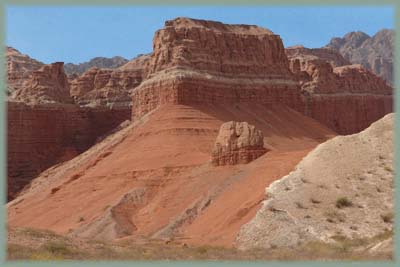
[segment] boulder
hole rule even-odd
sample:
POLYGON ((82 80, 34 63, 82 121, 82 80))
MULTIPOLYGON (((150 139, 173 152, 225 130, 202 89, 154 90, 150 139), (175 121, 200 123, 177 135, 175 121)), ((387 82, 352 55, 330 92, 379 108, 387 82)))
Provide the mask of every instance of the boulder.
POLYGON ((212 164, 215 166, 228 165, 245 164, 250 162, 265 154, 267 150, 264 147, 263 135, 262 131, 256 129, 255 126, 251 125, 246 122, 240 122, 230 121, 222 124, 212 152, 212 164))

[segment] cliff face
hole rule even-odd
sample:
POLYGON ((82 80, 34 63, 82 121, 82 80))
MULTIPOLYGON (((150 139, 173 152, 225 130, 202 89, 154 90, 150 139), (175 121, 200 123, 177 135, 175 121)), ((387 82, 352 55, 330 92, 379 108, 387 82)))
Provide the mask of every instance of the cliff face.
MULTIPOLYGON (((84 151, 94 144, 96 139, 107 133, 116 127, 122 122, 131 118, 131 106, 118 106, 121 96, 118 86, 113 86, 112 82, 113 76, 105 76, 106 82, 101 74, 95 82, 96 86, 111 84, 103 94, 109 99, 110 106, 100 105, 84 108, 74 104, 74 100, 70 95, 70 86, 61 62, 45 65, 18 53, 16 50, 7 49, 12 52, 7 54, 8 66, 8 86, 14 88, 9 93, 7 107, 8 125, 7 129, 8 135, 8 198, 12 199, 27 183, 42 171, 56 164, 69 159, 84 151)), ((107 70, 100 73, 107 74, 107 70)))
POLYGON ((8 198, 11 199, 27 184, 42 171, 58 163, 71 159, 84 151, 94 144, 99 137, 109 132, 130 116, 130 110, 111 110, 107 108, 82 108, 72 105, 41 105, 35 106, 14 102, 8 102, 7 107, 7 114, 8 118, 7 129, 8 148, 7 150, 8 172, 8 198))
POLYGON ((289 70, 289 63, 285 55, 281 39, 267 29, 246 25, 226 25, 221 23, 183 18, 178 18, 172 21, 167 21, 164 28, 156 32, 153 42, 153 52, 146 68, 146 79, 133 93, 133 117, 140 117, 161 105, 169 103, 182 104, 209 103, 226 103, 253 102, 268 104, 284 103, 301 110, 302 105, 297 84, 289 70))
POLYGON ((27 80, 23 82, 22 87, 11 94, 10 99, 17 101, 36 104, 49 103, 73 103, 69 93, 69 85, 67 77, 63 70, 63 62, 57 62, 51 64, 42 66, 40 69, 32 71, 27 80))
POLYGON ((289 53, 290 66, 291 70, 297 77, 300 83, 303 96, 303 101, 305 101, 305 114, 323 123, 340 134, 350 134, 358 132, 366 128, 373 122, 377 120, 393 110, 393 89, 382 79, 364 68, 360 65, 346 65, 338 67, 333 67, 331 62, 324 57, 320 58, 315 56, 310 56, 309 51, 305 50, 297 50, 296 53, 289 53))
POLYGON ((342 54, 344 58, 345 58, 354 64, 360 64, 367 69, 370 70, 385 80, 388 84, 393 85, 394 83, 393 75, 394 45, 394 30, 383 29, 371 37, 363 32, 351 32, 347 34, 342 38, 334 37, 326 47, 334 49, 342 54))

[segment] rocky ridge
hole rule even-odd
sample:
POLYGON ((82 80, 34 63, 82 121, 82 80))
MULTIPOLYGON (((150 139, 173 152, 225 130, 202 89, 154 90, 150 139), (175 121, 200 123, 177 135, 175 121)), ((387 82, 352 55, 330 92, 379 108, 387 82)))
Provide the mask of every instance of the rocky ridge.
POLYGON ((347 65, 351 65, 350 61, 346 60, 339 52, 334 49, 330 48, 307 48, 301 45, 296 45, 298 46, 293 46, 285 48, 285 52, 289 59, 293 59, 298 57, 303 60, 306 59, 309 61, 315 59, 319 59, 330 63, 334 67, 342 66, 347 65))
POLYGON ((355 64, 360 64, 367 69, 370 70, 380 77, 384 79, 388 84, 393 85, 394 83, 393 75, 394 47, 394 30, 384 29, 379 31, 374 35, 372 37, 362 32, 351 32, 347 34, 342 38, 334 37, 326 47, 334 49, 342 54, 344 58, 355 64))
POLYGON ((71 86, 70 94, 74 99, 76 103, 82 106, 102 106, 125 107, 130 107, 132 102, 131 95, 132 91, 142 82, 146 64, 149 59, 147 55, 142 55, 113 70, 109 69, 92 68, 77 77, 70 82, 71 86))
POLYGON ((128 62, 128 60, 124 58, 119 56, 115 56, 115 57, 108 58, 104 57, 97 57, 92 59, 87 62, 82 63, 78 64, 69 63, 65 64, 64 68, 65 72, 68 76, 71 75, 75 74, 80 75, 82 74, 93 67, 105 69, 113 69, 118 68, 128 62))

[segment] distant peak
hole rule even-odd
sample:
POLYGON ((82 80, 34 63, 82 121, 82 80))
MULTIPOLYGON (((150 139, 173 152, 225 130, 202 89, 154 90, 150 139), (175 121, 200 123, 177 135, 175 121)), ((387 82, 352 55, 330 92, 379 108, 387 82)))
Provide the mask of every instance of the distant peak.
POLYGON ((302 45, 292 45, 294 46, 290 46, 285 49, 308 49, 302 45))

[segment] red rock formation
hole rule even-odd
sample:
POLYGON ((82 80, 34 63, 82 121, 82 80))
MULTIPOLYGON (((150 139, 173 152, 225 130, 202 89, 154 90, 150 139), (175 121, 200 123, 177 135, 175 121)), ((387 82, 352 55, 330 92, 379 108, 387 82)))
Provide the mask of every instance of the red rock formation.
MULTIPOLYGON (((9 199, 13 198, 18 191, 39 173, 49 167, 60 162, 70 159, 89 148, 98 138, 107 133, 124 121, 130 119, 131 113, 129 103, 125 106, 119 107, 120 100, 125 95, 125 100, 130 98, 127 92, 119 87, 114 81, 122 80, 118 77, 129 71, 120 71, 116 73, 106 70, 96 70, 97 75, 93 75, 92 84, 84 85, 99 88, 96 92, 100 92, 90 99, 100 99, 105 96, 111 107, 84 108, 72 104, 74 99, 70 97, 70 87, 61 62, 44 65, 24 55, 20 55, 16 50, 8 49, 8 74, 9 86, 13 88, 9 97, 8 108, 8 193, 9 199)), ((119 84, 126 87, 130 86, 128 77, 119 84)), ((81 85, 82 91, 87 88, 81 85)), ((130 83, 136 83, 133 78, 130 83)), ((89 94, 93 92, 89 90, 89 94)))
POLYGON ((150 59, 151 54, 142 54, 131 60, 117 69, 122 70, 140 70, 142 71, 144 67, 148 62, 150 59))
POLYGON ((310 49, 300 45, 294 46, 285 48, 285 52, 290 61, 291 60, 297 58, 303 59, 306 58, 309 60, 314 59, 320 59, 324 61, 328 62, 334 67, 342 66, 351 64, 350 61, 346 60, 340 53, 333 49, 329 48, 314 48, 310 49))
MULTIPOLYGON (((291 70, 297 77, 300 82, 305 104, 305 114, 323 123, 340 134, 350 134, 358 132, 366 128, 373 122, 393 111, 393 88, 387 85, 385 81, 369 71, 365 69, 360 65, 348 65, 337 67, 332 67, 333 64, 329 57, 323 54, 319 58, 316 53, 310 55, 310 49, 298 49, 295 48, 287 50, 290 60, 290 66, 291 70)), ((323 51, 329 49, 313 49, 317 51, 323 51)))
POLYGON ((95 143, 98 138, 110 131, 123 121, 130 118, 130 110, 124 109, 111 110, 108 108, 82 108, 72 105, 46 105, 30 106, 23 103, 12 102, 8 102, 8 120, 7 129, 8 134, 7 138, 8 144, 7 154, 8 166, 8 196, 11 200, 19 190, 42 171, 60 162, 71 159, 88 148, 95 143))
POLYGON ((231 121, 223 124, 220 128, 212 153, 212 164, 215 166, 227 165, 246 164, 256 159, 266 153, 266 149, 264 147, 263 135, 262 131, 258 130, 252 125, 250 125, 246 122, 239 122, 231 121))
POLYGON ((283 103, 301 110, 303 105, 300 98, 298 85, 289 69, 289 63, 286 57, 281 39, 270 31, 256 26, 244 25, 227 25, 217 22, 190 19, 186 18, 178 18, 171 21, 167 21, 164 28, 156 32, 153 44, 153 52, 146 68, 146 79, 133 93, 133 117, 140 117, 161 105, 172 103, 179 104, 257 102, 266 104, 283 103))
POLYGON ((9 94, 16 90, 20 89, 22 85, 29 77, 32 71, 37 70, 43 66, 44 64, 34 59, 33 59, 26 55, 21 54, 19 51, 11 47, 7 47, 6 51, 7 67, 7 85, 9 94))
POLYGON ((47 65, 45 65, 38 70, 32 71, 28 79, 24 81, 20 89, 13 92, 11 96, 13 100, 36 104, 45 103, 72 103, 72 99, 69 94, 69 86, 67 76, 65 75, 62 62, 57 62, 47 65))
POLYGON ((131 99, 130 92, 142 82, 142 69, 131 69, 127 68, 123 70, 118 69, 116 70, 92 68, 71 82, 71 95, 79 105, 110 105, 130 106, 131 99))

